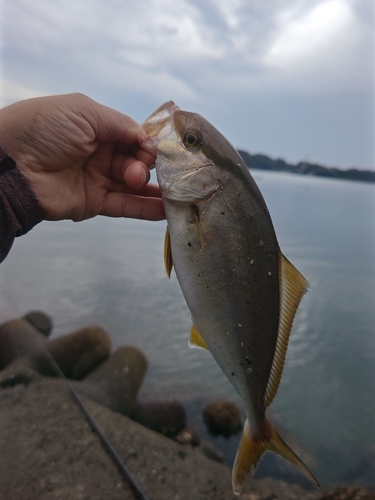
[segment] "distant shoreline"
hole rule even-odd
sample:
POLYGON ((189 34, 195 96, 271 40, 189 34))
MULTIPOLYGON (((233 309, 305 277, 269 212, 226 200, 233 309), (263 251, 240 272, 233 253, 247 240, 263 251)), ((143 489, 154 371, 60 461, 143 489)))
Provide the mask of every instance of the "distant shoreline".
POLYGON ((253 155, 243 150, 237 150, 249 168, 262 170, 287 172, 297 174, 349 180, 360 181, 375 183, 375 171, 353 168, 346 170, 314 164, 304 161, 297 164, 289 164, 281 159, 272 159, 266 155, 258 154, 253 155))

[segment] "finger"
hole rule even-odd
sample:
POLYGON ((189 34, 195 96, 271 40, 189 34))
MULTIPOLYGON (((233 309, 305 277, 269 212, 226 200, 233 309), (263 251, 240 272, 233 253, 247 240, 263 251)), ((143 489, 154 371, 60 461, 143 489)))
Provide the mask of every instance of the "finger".
POLYGON ((121 193, 109 193, 105 197, 101 214, 110 217, 123 217, 141 219, 156 221, 165 219, 165 214, 161 199, 157 198, 150 198, 131 194, 121 193))
POLYGON ((116 193, 124 193, 153 198, 161 198, 161 193, 160 186, 156 184, 152 183, 147 183, 144 187, 137 191, 131 190, 126 184, 122 183, 118 183, 116 182, 111 185, 109 192, 116 193))
POLYGON ((138 149, 135 154, 136 158, 144 163, 150 168, 154 166, 155 165, 156 157, 144 149, 138 148, 138 149))
MULTIPOLYGON (((133 157, 124 155, 116 151, 113 155, 111 166, 111 177, 118 182, 124 182, 133 190, 137 191, 143 187, 149 182, 150 176, 150 171, 148 167, 144 162, 133 157)), ((152 155, 149 155, 149 157, 145 157, 146 161, 150 161, 152 155)))
POLYGON ((125 154, 123 155, 133 156, 144 163, 150 168, 154 167, 156 159, 154 155, 144 149, 140 148, 138 144, 134 144, 131 146, 124 144, 118 141, 115 146, 115 151, 118 152, 125 154))
POLYGON ((88 121, 95 131, 96 139, 100 141, 111 142, 118 142, 129 145, 139 143, 139 137, 143 134, 140 124, 128 116, 120 112, 106 106, 102 105, 87 97, 80 95, 73 98, 79 100, 84 112, 84 116, 88 121))
POLYGON ((144 185, 149 176, 148 167, 142 162, 138 160, 133 156, 126 155, 117 151, 113 153, 110 172, 112 178, 118 182, 125 182, 125 174, 129 167, 131 168, 130 178, 131 188, 134 189, 138 189, 144 185), (139 182, 142 180, 144 182, 139 182), (144 170, 144 174, 142 173, 144 170))
POLYGON ((124 180, 127 186, 133 190, 137 191, 144 187, 148 182, 150 178, 150 172, 147 166, 143 162, 135 161, 127 165, 124 172, 124 180))
POLYGON ((155 165, 156 157, 152 154, 139 146, 138 144, 134 144, 130 146, 125 144, 117 143, 116 146, 116 150, 128 155, 136 157, 138 160, 142 161, 150 168, 155 165))
POLYGON ((149 183, 136 193, 138 194, 147 197, 161 198, 161 190, 159 184, 149 183))

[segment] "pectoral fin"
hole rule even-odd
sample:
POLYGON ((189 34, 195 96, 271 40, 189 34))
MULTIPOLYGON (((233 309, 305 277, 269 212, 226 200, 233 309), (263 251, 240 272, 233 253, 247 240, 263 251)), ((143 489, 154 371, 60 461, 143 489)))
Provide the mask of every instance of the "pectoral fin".
POLYGON ((167 225, 164 243, 164 259, 165 269, 168 276, 170 278, 171 273, 173 266, 172 254, 171 249, 171 244, 169 230, 167 225))
POLYGON ((207 345, 199 333, 193 325, 191 329, 190 335, 189 344, 188 344, 190 348, 199 348, 208 349, 207 345))
POLYGON ((308 287, 307 281, 283 254, 279 251, 279 278, 280 300, 280 312, 278 332, 273 362, 265 393, 264 402, 266 407, 271 403, 277 391, 280 381, 283 369, 288 343, 293 321, 300 302, 308 287))
POLYGON ((198 207, 195 205, 192 206, 193 210, 193 214, 195 222, 197 226, 199 236, 201 244, 202 249, 203 251, 207 243, 206 242, 204 238, 204 236, 201 223, 200 220, 200 216, 198 207))

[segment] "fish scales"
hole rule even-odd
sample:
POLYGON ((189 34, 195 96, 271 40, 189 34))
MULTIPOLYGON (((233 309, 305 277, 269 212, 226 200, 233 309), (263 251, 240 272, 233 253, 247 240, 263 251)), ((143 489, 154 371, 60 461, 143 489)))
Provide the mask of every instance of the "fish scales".
MULTIPOLYGON (((239 191, 237 185, 240 181, 236 178, 229 178, 224 188, 216 195, 207 208, 203 205, 200 223, 205 243, 203 250, 190 205, 171 203, 167 198, 163 200, 168 219, 176 222, 168 224, 171 238, 172 255, 176 273, 197 330, 202 333, 211 353, 251 411, 253 420, 264 410, 263 398, 272 364, 277 332, 279 301, 277 251, 276 238, 267 237, 258 230, 260 226, 254 223, 254 216, 258 211, 251 198, 244 193, 231 197, 239 191), (266 350, 265 345, 272 347, 266 350)), ((267 219, 268 215, 263 211, 260 216, 267 219)))
POLYGON ((242 399, 247 417, 233 468, 232 481, 234 493, 239 494, 246 480, 266 450, 274 451, 292 463, 312 481, 319 485, 311 472, 278 435, 266 419, 265 412, 277 391, 283 367, 289 335, 295 313, 301 299, 307 288, 307 281, 281 253, 269 213, 264 200, 246 165, 233 147, 219 131, 200 115, 182 111, 171 101, 156 110, 142 125, 149 138, 143 141, 143 147, 157 155, 156 168, 168 224, 165 249, 165 260, 168 273, 173 265, 193 321, 189 345, 208 349, 242 399))

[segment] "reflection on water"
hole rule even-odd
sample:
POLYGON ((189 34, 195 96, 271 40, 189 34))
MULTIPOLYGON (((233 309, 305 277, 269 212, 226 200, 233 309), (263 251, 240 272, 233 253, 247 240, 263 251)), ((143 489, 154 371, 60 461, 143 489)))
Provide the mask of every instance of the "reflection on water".
MULTIPOLYGON (((254 176, 266 199, 283 252, 308 279, 311 289, 303 300, 295 321, 280 390, 270 409, 278 421, 314 454, 319 463, 316 474, 324 485, 342 479, 361 457, 375 449, 375 402, 373 396, 375 381, 375 306, 375 261, 374 187, 369 184, 301 177, 277 173, 255 172, 254 176)), ((142 392, 143 397, 172 396, 184 401, 208 401, 220 396, 238 401, 231 386, 207 352, 188 349, 187 342, 191 324, 190 317, 175 277, 168 281, 163 266, 163 243, 165 223, 97 218, 83 223, 42 223, 27 235, 17 240, 8 258, 0 267, 0 320, 4 321, 34 309, 45 310, 55 321, 54 336, 60 335, 91 323, 99 323, 110 332, 114 347, 126 344, 137 345, 147 354, 150 366, 142 392)))

